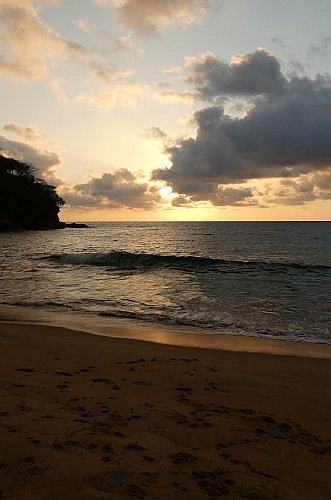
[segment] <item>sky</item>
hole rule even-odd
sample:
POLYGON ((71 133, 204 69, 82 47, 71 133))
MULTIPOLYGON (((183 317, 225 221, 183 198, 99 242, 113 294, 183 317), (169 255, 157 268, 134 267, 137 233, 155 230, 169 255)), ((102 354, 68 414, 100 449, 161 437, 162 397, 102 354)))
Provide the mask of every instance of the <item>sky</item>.
POLYGON ((2 154, 34 165, 39 177, 54 185, 66 202, 61 211, 61 218, 66 221, 161 220, 329 220, 331 212, 331 0, 136 0, 0 0, 0 93, 1 97, 0 144, 2 154))

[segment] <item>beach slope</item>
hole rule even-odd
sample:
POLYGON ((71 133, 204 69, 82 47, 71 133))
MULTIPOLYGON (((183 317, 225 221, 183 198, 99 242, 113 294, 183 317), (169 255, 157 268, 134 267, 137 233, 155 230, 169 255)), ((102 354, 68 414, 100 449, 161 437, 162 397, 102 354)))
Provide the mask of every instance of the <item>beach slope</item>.
POLYGON ((2 322, 0 326, 1 373, 0 386, 0 424, 1 428, 0 465, 0 499, 44 499, 169 498, 194 499, 226 497, 240 499, 324 499, 330 489, 331 451, 330 400, 331 360, 268 354, 201 349, 98 336, 51 326, 2 322))

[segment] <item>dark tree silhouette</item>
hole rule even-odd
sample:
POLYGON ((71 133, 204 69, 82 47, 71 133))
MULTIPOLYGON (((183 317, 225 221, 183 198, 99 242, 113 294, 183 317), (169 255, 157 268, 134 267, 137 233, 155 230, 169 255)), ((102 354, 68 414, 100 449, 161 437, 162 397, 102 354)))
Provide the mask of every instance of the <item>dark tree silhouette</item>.
POLYGON ((65 202, 56 192, 55 187, 48 184, 34 175, 35 169, 31 166, 25 163, 0 155, 0 228, 5 229, 43 229, 60 228, 64 227, 64 223, 59 221, 58 213, 61 207, 65 202))

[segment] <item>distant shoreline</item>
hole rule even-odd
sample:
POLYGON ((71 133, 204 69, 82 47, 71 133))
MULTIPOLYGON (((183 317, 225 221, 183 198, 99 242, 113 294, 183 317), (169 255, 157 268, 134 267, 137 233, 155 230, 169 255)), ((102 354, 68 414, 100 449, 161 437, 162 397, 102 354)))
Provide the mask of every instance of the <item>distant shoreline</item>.
POLYGON ((27 231, 50 230, 58 229, 73 228, 87 228, 91 227, 84 223, 78 223, 74 222, 70 223, 60 222, 56 225, 52 226, 23 226, 16 225, 6 221, 0 221, 0 232, 15 231, 27 231))

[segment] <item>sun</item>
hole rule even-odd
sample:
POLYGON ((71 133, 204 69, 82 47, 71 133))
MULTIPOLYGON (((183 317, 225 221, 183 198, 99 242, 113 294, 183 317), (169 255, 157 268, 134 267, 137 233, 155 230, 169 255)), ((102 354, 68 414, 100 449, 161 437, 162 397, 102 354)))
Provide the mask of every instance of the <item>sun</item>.
POLYGON ((165 200, 170 200, 177 196, 173 193, 172 187, 168 186, 165 186, 159 190, 161 198, 165 200))

